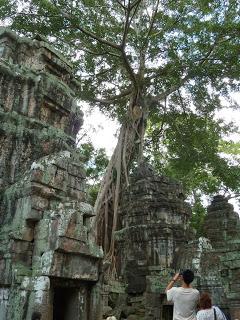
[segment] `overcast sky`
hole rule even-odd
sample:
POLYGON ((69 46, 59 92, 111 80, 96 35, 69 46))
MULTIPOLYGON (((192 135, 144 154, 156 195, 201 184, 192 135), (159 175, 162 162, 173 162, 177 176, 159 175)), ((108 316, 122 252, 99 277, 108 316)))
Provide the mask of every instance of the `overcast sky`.
POLYGON ((96 149, 97 148, 105 148, 106 152, 109 157, 111 156, 116 145, 119 126, 119 124, 116 120, 112 120, 103 114, 96 108, 90 112, 87 105, 82 105, 81 109, 84 113, 84 123, 82 129, 79 133, 79 137, 84 136, 80 142, 86 142, 90 138, 96 149))

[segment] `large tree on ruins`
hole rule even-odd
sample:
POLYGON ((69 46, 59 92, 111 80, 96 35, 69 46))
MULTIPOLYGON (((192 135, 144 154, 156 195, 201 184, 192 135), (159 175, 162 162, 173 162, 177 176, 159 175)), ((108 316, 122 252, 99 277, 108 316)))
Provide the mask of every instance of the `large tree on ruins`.
MULTIPOLYGON (((81 83, 80 99, 88 102, 94 106, 99 106, 102 111, 113 117, 117 117, 121 124, 118 143, 107 168, 95 206, 97 215, 96 226, 99 240, 109 257, 113 257, 114 241, 113 233, 117 226, 117 212, 121 187, 128 184, 128 177, 130 165, 134 160, 141 161, 143 155, 144 135, 147 121, 159 119, 159 126, 157 131, 161 132, 166 118, 170 125, 178 115, 183 119, 189 119, 212 124, 204 128, 220 127, 213 119, 214 111, 221 108, 223 96, 232 105, 230 93, 237 90, 239 86, 239 33, 240 29, 239 18, 240 1, 230 0, 214 1, 196 0, 113 0, 44 0, 20 1, 1 0, 1 14, 11 28, 27 35, 39 33, 45 36, 74 61, 77 75, 81 83)), ((217 154, 217 138, 216 145, 205 146, 205 154, 217 154)))

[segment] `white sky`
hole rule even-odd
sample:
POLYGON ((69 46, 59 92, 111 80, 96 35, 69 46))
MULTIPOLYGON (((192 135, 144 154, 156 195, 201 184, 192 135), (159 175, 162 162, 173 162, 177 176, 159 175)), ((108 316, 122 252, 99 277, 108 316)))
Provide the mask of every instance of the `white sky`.
MULTIPOLYGON (((238 128, 239 133, 240 131, 240 110, 231 110, 227 108, 225 108, 223 109, 217 113, 216 118, 218 118, 225 119, 223 120, 227 123, 233 122, 238 128)), ((229 140, 233 140, 235 142, 240 141, 240 134, 233 134, 228 137, 229 140)), ((233 94, 232 95, 233 99, 240 105, 240 93, 235 93, 233 94)))
POLYGON ((84 123, 82 129, 79 133, 79 137, 84 136, 79 142, 82 143, 88 141, 90 137, 90 139, 93 144, 95 148, 105 148, 108 156, 111 157, 112 154, 117 142, 117 138, 118 134, 119 124, 116 120, 112 120, 99 111, 97 108, 89 112, 89 107, 85 104, 81 105, 81 109, 84 113, 84 123))

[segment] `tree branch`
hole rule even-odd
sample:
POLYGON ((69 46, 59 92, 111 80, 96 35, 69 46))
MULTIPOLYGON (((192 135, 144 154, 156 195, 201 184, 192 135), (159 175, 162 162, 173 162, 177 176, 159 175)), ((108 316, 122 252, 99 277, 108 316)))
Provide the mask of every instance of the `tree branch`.
POLYGON ((126 17, 124 28, 123 36, 121 44, 121 49, 122 57, 126 70, 128 73, 130 77, 133 82, 134 86, 137 87, 137 82, 135 74, 131 66, 126 54, 125 49, 127 36, 130 24, 131 24, 131 20, 129 20, 131 11, 132 9, 131 10, 130 0, 128 0, 128 4, 127 8, 126 17))
POLYGON ((125 5, 122 4, 120 0, 116 0, 119 5, 125 10, 126 10, 126 9, 125 5))
POLYGON ((190 76, 190 74, 187 75, 183 78, 181 80, 179 84, 175 85, 174 85, 164 92, 154 97, 152 97, 153 101, 158 101, 162 99, 164 99, 177 90, 188 80, 189 80, 190 76))
POLYGON ((127 35, 129 28, 130 25, 129 20, 131 11, 130 6, 130 0, 129 0, 126 14, 126 18, 125 23, 123 36, 122 40, 121 47, 124 49, 126 45, 126 41, 127 35))
POLYGON ((128 59, 124 50, 122 50, 122 56, 124 64, 128 73, 130 77, 133 82, 134 86, 137 87, 137 80, 134 72, 128 60, 128 59))
POLYGON ((178 89, 177 91, 179 96, 181 105, 184 113, 186 113, 186 110, 183 99, 182 98, 180 90, 178 89))
POLYGON ((104 39, 98 36, 94 33, 90 31, 83 28, 75 23, 72 22, 72 21, 74 17, 67 13, 61 10, 60 11, 60 12, 64 18, 66 18, 72 25, 73 26, 79 30, 84 34, 97 41, 103 44, 111 47, 115 49, 120 50, 121 48, 122 47, 110 41, 104 39))
POLYGON ((137 0, 134 2, 133 3, 130 7, 130 9, 131 11, 134 7, 139 5, 142 0, 137 0))
POLYGON ((227 196, 227 198, 228 200, 240 197, 240 193, 238 193, 236 194, 227 196))
POLYGON ((158 69, 154 69, 152 68, 150 69, 148 68, 145 73, 154 73, 151 76, 145 77, 145 82, 149 82, 152 79, 156 79, 157 77, 164 76, 168 75, 169 71, 169 66, 167 65, 163 68, 159 67, 158 69))
MULTIPOLYGON (((94 33, 81 27, 82 26, 76 25, 76 24, 72 22, 73 18, 73 16, 61 10, 55 5, 54 5, 59 11, 61 15, 65 18, 76 28, 86 35, 95 40, 103 44, 111 47, 115 49, 120 50, 121 48, 121 46, 114 43, 110 41, 104 39, 98 36, 94 33)), ((31 16, 40 17, 44 17, 43 18, 47 16, 45 16, 37 14, 29 13, 25 13, 21 12, 16 15, 31 16)), ((58 15, 48 15, 47 17, 61 17, 58 15)))
POLYGON ((103 44, 111 47, 115 49, 120 50, 121 47, 118 45, 114 43, 101 38, 96 35, 90 31, 87 30, 79 26, 75 25, 76 28, 86 35, 90 37, 103 44))
POLYGON ((132 88, 129 89, 117 95, 108 97, 107 99, 102 99, 94 98, 94 97, 90 99, 93 102, 101 103, 106 104, 110 104, 117 100, 118 100, 127 96, 131 94, 132 92, 132 88))
MULTIPOLYGON (((180 83, 177 85, 175 85, 170 88, 161 94, 154 97, 153 96, 153 100, 157 101, 164 98, 168 96, 172 93, 180 88, 185 82, 189 80, 194 73, 193 74, 194 68, 194 67, 190 69, 185 77, 181 79, 180 83)), ((200 64, 200 66, 208 60, 211 55, 213 51, 219 44, 230 40, 235 37, 230 37, 226 39, 225 38, 215 42, 208 51, 204 57, 199 60, 198 61, 198 62, 201 61, 198 65, 199 66, 200 64)), ((185 66, 185 70, 187 70, 187 67, 189 66, 185 66)), ((150 77, 146 78, 149 79, 150 79, 150 77)), ((153 75, 156 76, 156 75, 157 74, 153 75)))
POLYGON ((137 11, 141 1, 138 1, 137 5, 135 6, 134 11, 130 19, 130 26, 131 24, 131 23, 137 11))
POLYGON ((104 70, 97 72, 99 73, 95 73, 95 77, 98 77, 103 75, 109 72, 114 70, 116 67, 116 65, 113 65, 113 66, 107 69, 102 69, 104 70))
POLYGON ((198 61, 200 61, 199 65, 203 65, 208 59, 209 61, 209 58, 214 50, 216 49, 214 48, 217 48, 219 44, 229 41, 235 38, 237 36, 232 36, 227 38, 222 38, 221 40, 221 36, 219 40, 216 39, 216 40, 210 48, 206 55, 204 55, 206 56, 197 60, 198 61))
POLYGON ((109 51, 101 52, 96 52, 89 49, 83 48, 82 47, 80 48, 79 49, 85 52, 96 56, 109 55, 119 58, 121 58, 121 55, 119 55, 109 51))
POLYGON ((156 15, 158 11, 159 1, 160 0, 157 0, 157 3, 153 14, 151 19, 149 28, 147 33, 146 40, 147 40, 152 30, 156 15))
MULTIPOLYGON (((29 16, 42 18, 46 18, 46 16, 45 16, 38 14, 27 12, 29 13, 23 12, 18 12, 18 13, 10 15, 8 16, 11 17, 24 16, 29 17, 29 16)), ((49 14, 47 17, 55 18, 59 18, 59 15, 49 14)))

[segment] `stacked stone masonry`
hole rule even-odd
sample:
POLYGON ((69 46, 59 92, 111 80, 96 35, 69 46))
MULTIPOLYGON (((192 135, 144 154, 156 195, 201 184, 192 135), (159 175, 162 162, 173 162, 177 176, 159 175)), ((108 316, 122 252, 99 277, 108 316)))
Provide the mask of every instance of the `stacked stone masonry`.
POLYGON ((121 228, 116 232, 118 265, 118 271, 121 281, 125 283, 128 296, 122 310, 122 319, 142 320, 165 319, 167 314, 171 318, 171 308, 165 311, 168 306, 164 293, 166 285, 172 274, 177 268, 177 254, 180 249, 186 242, 192 238, 192 233, 189 227, 189 221, 191 214, 190 206, 184 202, 184 196, 183 189, 180 183, 163 176, 156 175, 152 169, 143 162, 134 173, 131 179, 130 187, 123 193, 121 201, 121 208, 119 213, 121 224, 121 228))
POLYGON ((157 176, 149 166, 143 163, 136 171, 131 178, 130 185, 124 192, 121 200, 120 219, 121 225, 115 235, 117 240, 118 282, 125 289, 117 290, 117 284, 112 284, 109 289, 109 302, 105 298, 105 303, 112 307, 109 311, 105 306, 108 314, 119 315, 118 319, 139 320, 155 320, 159 319, 172 320, 172 305, 166 302, 165 289, 173 274, 179 270, 189 268, 194 270, 196 277, 193 285, 203 292, 207 291, 211 294, 214 303, 219 306, 234 319, 240 319, 240 226, 238 214, 234 212, 233 207, 224 196, 216 196, 209 207, 204 226, 206 237, 196 238, 194 231, 190 226, 191 210, 189 206, 184 200, 184 193, 179 183, 164 176, 157 176), (125 303, 119 304, 116 295, 125 299, 125 303), (115 295, 115 303, 112 302, 115 295))
POLYGON ((32 40, 17 37, 14 33, 1 28, 0 36, 0 161, 0 319, 7 320, 52 320, 71 319, 96 320, 98 316, 98 289, 96 285, 99 273, 99 263, 103 253, 91 239, 90 225, 94 210, 85 200, 85 174, 80 156, 75 146, 75 139, 83 120, 83 115, 76 103, 75 93, 79 85, 72 75, 72 68, 68 61, 52 48, 40 36, 32 40))

